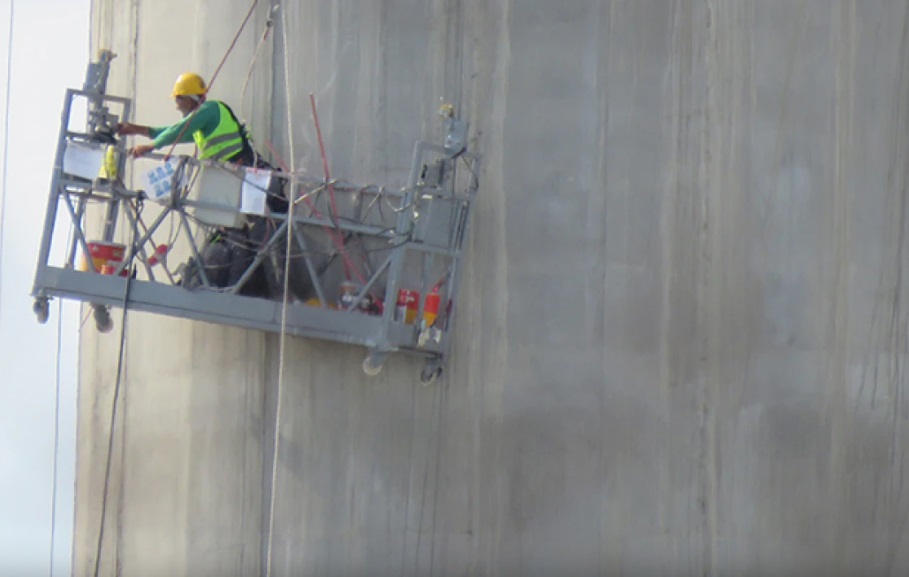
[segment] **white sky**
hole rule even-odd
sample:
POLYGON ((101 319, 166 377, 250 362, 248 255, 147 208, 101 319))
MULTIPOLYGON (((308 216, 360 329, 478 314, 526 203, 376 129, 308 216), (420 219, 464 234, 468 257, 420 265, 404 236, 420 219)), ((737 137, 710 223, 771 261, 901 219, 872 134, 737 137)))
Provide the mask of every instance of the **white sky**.
MULTIPOLYGON (((39 326, 32 311, 31 288, 47 199, 61 109, 66 87, 82 87, 89 54, 89 0, 15 0, 6 199, 2 230, 2 268, 0 272, 0 575, 27 577, 50 574, 55 388, 59 300, 53 300, 48 324, 39 326)), ((70 575, 72 542, 78 304, 68 300, 63 306, 63 337, 61 349, 60 446, 58 465, 56 532, 53 576, 70 575)), ((0 112, 5 111, 6 73, 10 0, 0 0, 0 77, 3 81, 0 112)))

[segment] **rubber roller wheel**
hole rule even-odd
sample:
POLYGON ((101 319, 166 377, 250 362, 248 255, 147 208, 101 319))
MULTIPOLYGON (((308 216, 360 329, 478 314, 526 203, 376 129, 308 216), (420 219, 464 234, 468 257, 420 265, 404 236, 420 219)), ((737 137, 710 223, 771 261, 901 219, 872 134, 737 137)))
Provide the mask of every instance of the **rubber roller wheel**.
POLYGON ((33 305, 33 310, 37 317, 38 322, 41 324, 45 324, 49 317, 49 301, 46 299, 36 299, 33 305))
POLYGON ((384 364, 383 359, 377 358, 373 355, 369 355, 365 357, 362 365, 362 369, 367 376, 373 377, 378 375, 381 371, 384 364))
POLYGON ((421 373, 421 382, 425 385, 433 384, 443 372, 443 367, 434 363, 428 363, 424 367, 421 373))
POLYGON ((102 306, 94 306, 93 315, 96 325, 97 330, 102 333, 107 333, 111 331, 113 327, 113 322, 106 307, 102 306))

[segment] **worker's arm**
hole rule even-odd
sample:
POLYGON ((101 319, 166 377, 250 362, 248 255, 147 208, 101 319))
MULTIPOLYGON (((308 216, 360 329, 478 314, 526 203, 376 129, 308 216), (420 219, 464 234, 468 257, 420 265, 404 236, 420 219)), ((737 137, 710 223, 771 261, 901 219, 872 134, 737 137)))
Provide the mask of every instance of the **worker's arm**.
MULTIPOLYGON (((119 123, 116 128, 117 133, 124 136, 135 135, 139 135, 149 137, 152 129, 147 126, 130 123, 119 123)), ((130 155, 136 157, 142 156, 153 150, 153 145, 138 145, 129 150, 130 155)))
POLYGON ((197 131, 201 131, 205 134, 209 134, 218 126, 220 113, 216 102, 210 101, 204 103, 195 111, 179 122, 167 127, 149 127, 148 136, 153 139, 152 146, 156 149, 176 143, 179 136, 179 143, 193 142, 193 134, 197 131))
POLYGON ((118 123, 116 130, 118 134, 126 136, 131 135, 139 135, 148 137, 150 133, 150 127, 131 123, 118 123))

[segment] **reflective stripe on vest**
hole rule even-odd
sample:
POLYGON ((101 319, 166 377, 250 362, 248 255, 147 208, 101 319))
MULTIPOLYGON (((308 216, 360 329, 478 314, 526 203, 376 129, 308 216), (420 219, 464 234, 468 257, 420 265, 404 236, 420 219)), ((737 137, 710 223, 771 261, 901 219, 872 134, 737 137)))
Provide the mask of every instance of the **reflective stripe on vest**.
POLYGON ((212 159, 218 161, 227 160, 243 150, 243 139, 240 126, 234 121, 231 114, 223 103, 217 102, 219 113, 219 123, 214 131, 206 138, 201 131, 197 131, 192 135, 200 151, 200 159, 212 159))

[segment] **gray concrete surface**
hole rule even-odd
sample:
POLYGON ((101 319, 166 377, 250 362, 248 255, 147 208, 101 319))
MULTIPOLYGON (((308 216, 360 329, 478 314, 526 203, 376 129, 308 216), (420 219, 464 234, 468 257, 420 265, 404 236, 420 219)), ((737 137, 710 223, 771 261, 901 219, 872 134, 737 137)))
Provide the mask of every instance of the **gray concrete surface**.
MULTIPOLYGON (((472 125, 472 144, 486 159, 467 261, 454 356, 441 383, 423 388, 414 361, 395 357, 374 380, 361 374, 362 349, 297 339, 287 341, 276 494, 273 575, 853 575, 905 575, 908 570, 906 447, 907 259, 908 4, 898 0, 436 0, 282 1, 288 20, 289 87, 284 84, 283 39, 267 49, 250 89, 253 130, 287 155, 286 94, 291 100, 297 166, 321 173, 308 107, 309 91, 317 97, 334 175, 358 181, 403 185, 414 139, 437 135, 439 98, 453 102, 472 125)), ((125 387, 117 431, 101 568, 104 575, 262 575, 265 567, 279 345, 275 336, 135 314, 129 320, 125 387)), ((111 86, 137 98, 137 120, 166 122, 176 117, 167 95, 174 77, 186 68, 212 72, 250 4, 244 0, 95 1, 94 44, 120 52, 111 86)), ((116 336, 83 332, 76 518, 76 575, 91 575, 96 554, 112 385, 116 367, 116 336)), ((267 12, 264 2, 219 78, 215 94, 236 103, 267 12)))

